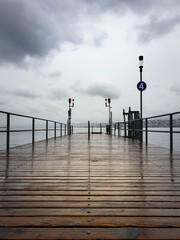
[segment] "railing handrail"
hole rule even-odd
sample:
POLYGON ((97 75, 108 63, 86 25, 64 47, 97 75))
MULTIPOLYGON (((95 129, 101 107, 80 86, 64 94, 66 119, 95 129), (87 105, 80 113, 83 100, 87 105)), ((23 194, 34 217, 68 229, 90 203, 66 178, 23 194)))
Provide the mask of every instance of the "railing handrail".
MULTIPOLYGON (((152 132, 161 133, 168 133, 170 137, 170 150, 172 153, 173 149, 173 134, 178 133, 179 135, 180 131, 174 130, 175 127, 173 125, 173 116, 179 114, 180 114, 180 111, 176 112, 174 112, 165 114, 157 115, 149 117, 134 119, 126 121, 118 122, 114 123, 114 134, 116 134, 116 126, 118 126, 118 136, 120 136, 120 129, 122 130, 124 130, 124 137, 128 137, 133 139, 140 140, 141 143, 143 140, 143 132, 145 132, 146 144, 148 143, 148 133, 152 132), (169 119, 164 119, 162 120, 168 121, 168 126, 165 127, 169 128, 169 131, 159 130, 155 129, 157 130, 148 129, 154 127, 148 125, 150 121, 147 120, 154 119, 156 119, 162 117, 167 117, 168 115, 169 119), (139 132, 139 136, 135 134, 138 132, 139 132), (124 126, 123 129, 121 127, 122 124, 124 126), (140 123, 135 123, 138 122, 140 123), (145 120, 145 124, 144 122, 145 120), (127 133, 128 131, 128 135, 127 133)), ((157 126, 157 128, 161 128, 164 126, 157 126)), ((129 114, 132 114, 130 111, 129 114)))
POLYGON ((149 117, 142 118, 126 121, 125 122, 123 121, 116 122, 113 124, 124 123, 125 123, 137 121, 144 120, 149 119, 147 120, 155 118, 163 117, 167 116, 180 114, 180 110, 179 112, 174 112, 165 114, 157 115, 149 117))
POLYGON ((51 131, 54 131, 54 138, 56 138, 56 133, 59 129, 60 131, 60 136, 62 136, 63 134, 63 129, 64 131, 64 136, 65 134, 66 136, 67 128, 65 123, 64 123, 46 119, 27 115, 20 114, 9 112, 4 111, 0 111, 0 114, 2 114, 6 115, 6 127, 3 127, 3 129, 0 129, 0 133, 6 133, 6 150, 9 150, 10 146, 10 133, 27 132, 32 132, 32 144, 34 144, 35 140, 35 133, 41 131, 45 131, 46 133, 46 138, 44 139, 48 140, 49 138, 48 134, 50 130, 51 131), (32 127, 30 130, 29 127, 26 129, 20 129, 19 125, 15 124, 17 125, 17 129, 12 129, 11 126, 11 117, 14 116, 27 119, 27 118, 31 120, 32 127), (45 129, 44 127, 42 128, 39 127, 39 124, 37 124, 37 121, 41 121, 45 122, 45 129), (53 123, 54 125, 53 129, 52 126, 49 126, 49 123, 53 123), (57 129, 57 124, 59 124, 59 126, 57 129), (18 128, 19 126, 19 130, 18 128), (36 128, 37 126, 37 130, 36 128))
POLYGON ((38 120, 51 122, 56 123, 62 124, 65 125, 67 124, 60 122, 52 120, 42 118, 26 115, 20 114, 9 112, 4 111, 0 111, 0 113, 13 115, 14 116, 22 117, 27 118, 38 120))

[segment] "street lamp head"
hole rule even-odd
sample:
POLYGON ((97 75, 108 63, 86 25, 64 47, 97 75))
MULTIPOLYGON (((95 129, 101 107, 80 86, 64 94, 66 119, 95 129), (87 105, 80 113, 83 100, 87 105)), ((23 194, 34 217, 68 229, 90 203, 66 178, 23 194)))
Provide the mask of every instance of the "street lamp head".
POLYGON ((139 56, 139 67, 142 68, 143 68, 143 56, 139 56))

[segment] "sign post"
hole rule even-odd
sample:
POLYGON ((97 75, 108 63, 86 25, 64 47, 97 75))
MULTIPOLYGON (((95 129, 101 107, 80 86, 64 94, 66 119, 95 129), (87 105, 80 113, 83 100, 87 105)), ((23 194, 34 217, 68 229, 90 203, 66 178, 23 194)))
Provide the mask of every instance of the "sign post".
POLYGON ((140 130, 141 128, 140 132, 141 130, 140 135, 140 140, 142 143, 143 139, 143 122, 142 117, 143 119, 142 108, 142 93, 147 87, 146 83, 143 81, 142 80, 143 63, 143 56, 139 56, 139 61, 140 77, 140 82, 138 82, 137 87, 140 92, 140 119, 141 117, 140 124, 140 130))
POLYGON ((140 82, 138 82, 137 87, 140 92, 140 115, 141 119, 143 117, 142 110, 142 91, 144 91, 147 87, 146 83, 143 81, 142 80, 143 63, 143 56, 139 56, 139 62, 140 76, 140 82))

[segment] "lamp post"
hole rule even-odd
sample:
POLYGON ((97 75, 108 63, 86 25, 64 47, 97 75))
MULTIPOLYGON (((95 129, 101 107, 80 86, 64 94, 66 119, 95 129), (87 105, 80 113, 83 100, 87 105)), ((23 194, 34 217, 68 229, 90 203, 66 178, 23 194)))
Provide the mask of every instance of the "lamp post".
POLYGON ((107 98, 109 99, 105 99, 105 107, 109 107, 109 130, 109 134, 111 134, 111 130, 112 118, 112 112, 110 110, 112 107, 110 106, 111 100, 111 98, 107 98))
POLYGON ((71 108, 74 107, 74 99, 69 98, 68 102, 69 102, 68 117, 67 125, 68 129, 67 128, 68 134, 69 135, 71 135, 71 110, 72 112, 71 108))
MULTIPOLYGON (((142 78, 143 64, 143 56, 139 56, 139 62, 140 76, 140 82, 142 82, 142 78)), ((140 91, 140 116, 142 119, 142 91, 140 91)))

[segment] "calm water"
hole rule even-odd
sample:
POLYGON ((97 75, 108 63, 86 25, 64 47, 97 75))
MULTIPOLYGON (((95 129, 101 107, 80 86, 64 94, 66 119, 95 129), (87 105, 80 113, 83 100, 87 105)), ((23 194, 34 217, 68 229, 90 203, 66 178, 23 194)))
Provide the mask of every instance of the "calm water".
MULTIPOLYGON (((30 132, 25 132, 23 133, 11 133, 10 136, 10 146, 13 147, 20 145, 26 144, 31 142, 32 140, 32 133, 30 132)), ((154 144, 158 146, 169 148, 169 134, 167 133, 148 133, 148 142, 152 144, 154 144)), ((174 133, 173 139, 174 149, 178 151, 180 151, 180 134, 176 133, 175 135, 174 133)), ((0 150, 1 150, 5 149, 6 145, 6 134, 4 133, 0 133, 0 150)), ((44 140, 46 136, 45 137, 45 132, 36 132, 35 135, 35 141, 37 141, 44 140)), ((86 133, 87 135, 88 129, 86 128, 74 128, 74 133, 86 133)), ((150 128, 153 130, 162 130, 167 131, 170 129, 166 128, 150 128)), ((53 137, 54 136, 54 132, 53 131, 49 131, 49 138, 53 137)), ((174 128, 175 131, 180 131, 180 128, 174 128)), ((96 131, 99 131, 99 128, 95 128, 92 130, 96 131)), ((61 135, 60 134, 59 130, 58 132, 57 130, 57 136, 61 135)), ((103 127, 103 131, 105 134, 105 130, 103 127)))

